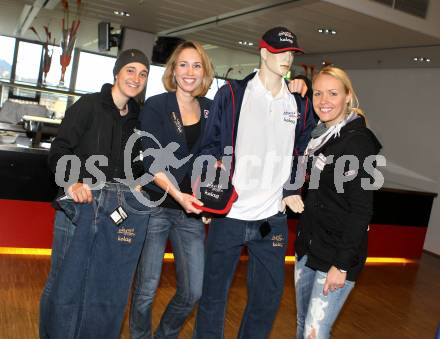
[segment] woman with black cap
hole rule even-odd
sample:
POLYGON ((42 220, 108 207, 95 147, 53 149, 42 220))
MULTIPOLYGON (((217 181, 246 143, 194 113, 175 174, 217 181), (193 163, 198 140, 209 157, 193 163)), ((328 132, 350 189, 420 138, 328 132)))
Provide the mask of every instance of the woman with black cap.
MULTIPOLYGON (((133 49, 122 52, 117 59, 113 70, 114 84, 104 84, 100 92, 84 95, 67 110, 49 154, 49 167, 55 174, 57 184, 61 187, 59 196, 55 203, 56 210, 50 272, 40 302, 40 338, 119 338, 120 327, 131 281, 145 236, 151 209, 140 204, 133 194, 134 188, 119 182, 127 177, 124 168, 124 149, 137 124, 139 106, 135 99, 145 88, 148 79, 149 61, 140 50, 133 49)), ((132 159, 139 153, 134 150, 130 159, 132 174, 140 176, 143 170, 142 162, 133 166, 132 159)))

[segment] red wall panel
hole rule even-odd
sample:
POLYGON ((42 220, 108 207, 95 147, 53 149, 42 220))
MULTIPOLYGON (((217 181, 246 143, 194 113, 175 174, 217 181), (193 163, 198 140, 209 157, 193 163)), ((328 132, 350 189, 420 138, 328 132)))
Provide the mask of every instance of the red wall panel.
POLYGON ((45 202, 21 201, 17 200, 6 200, 0 199, 0 247, 42 248, 51 248, 52 243, 53 227, 53 223, 55 211, 51 205, 51 203, 45 202))
MULTIPOLYGON (((55 212, 50 203, 13 200, 0 200, 0 247, 41 248, 50 248, 52 243, 53 221, 55 212)), ((427 227, 420 227, 374 224, 370 226, 369 241, 369 251, 368 255, 371 257, 394 257, 415 259, 420 257, 423 247, 427 227)), ((289 241, 287 255, 294 255, 294 243, 297 220, 289 219, 289 241)), ((170 245, 166 250, 171 250, 170 245)))

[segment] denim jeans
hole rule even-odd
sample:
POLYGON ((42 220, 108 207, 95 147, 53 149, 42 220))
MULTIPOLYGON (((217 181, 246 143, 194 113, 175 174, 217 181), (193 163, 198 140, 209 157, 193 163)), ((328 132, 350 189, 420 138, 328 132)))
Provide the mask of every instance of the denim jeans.
POLYGON ((340 288, 332 292, 330 290, 327 296, 323 295, 323 290, 327 273, 312 269, 306 266, 307 256, 305 255, 296 263, 294 272, 295 278, 296 305, 297 307, 297 330, 296 339, 308 338, 314 328, 315 332, 315 339, 321 339, 330 338, 331 329, 344 303, 354 286, 354 281, 345 281, 344 287, 340 288))
POLYGON ((286 216, 280 213, 265 220, 255 221, 246 221, 230 218, 224 218, 214 219, 209 228, 206 252, 206 259, 202 297, 199 303, 196 325, 193 337, 199 339, 221 339, 224 335, 224 321, 228 292, 243 246, 247 246, 249 255, 247 277, 248 301, 241 322, 238 337, 252 339, 267 338, 271 329, 277 311, 279 306, 284 286, 284 263, 288 237, 286 216), (259 227, 266 221, 270 224, 270 232, 263 237, 259 227))
POLYGON ((49 274, 41 296, 40 303, 39 334, 41 339, 49 338, 48 334, 45 327, 47 321, 48 303, 48 299, 52 289, 53 284, 59 271, 63 264, 63 260, 68 249, 76 227, 68 217, 63 210, 57 210, 55 215, 53 239, 52 245, 51 264, 49 274))
POLYGON ((154 336, 156 338, 178 338, 179 331, 201 295, 203 278, 205 230, 202 221, 197 218, 188 216, 181 210, 159 207, 159 211, 150 217, 149 227, 137 271, 135 285, 130 313, 130 331, 132 339, 152 338, 152 326, 151 322, 152 304, 160 279, 164 252, 168 238, 170 239, 175 259, 176 275, 176 293, 168 305, 162 317, 154 336))
POLYGON ((118 338, 130 287, 145 238, 149 217, 152 210, 138 202, 127 186, 120 184, 107 183, 102 190, 93 192, 94 198, 92 204, 77 204, 69 200, 59 201, 65 213, 76 227, 62 262, 52 281, 45 303, 45 310, 42 316, 44 330, 46 337, 53 339, 87 338, 102 339, 118 338), (129 217, 117 226, 109 215, 120 205, 129 217))

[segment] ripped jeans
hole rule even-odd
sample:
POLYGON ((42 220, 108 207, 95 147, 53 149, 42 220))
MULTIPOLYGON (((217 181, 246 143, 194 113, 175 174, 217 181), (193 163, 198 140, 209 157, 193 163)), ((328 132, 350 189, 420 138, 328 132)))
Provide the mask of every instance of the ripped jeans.
POLYGON ((300 260, 296 262, 294 271, 297 314, 297 328, 296 339, 308 338, 314 330, 315 335, 310 338, 323 339, 330 338, 330 333, 333 325, 343 305, 354 286, 354 281, 345 281, 344 287, 333 292, 329 292, 327 296, 322 295, 327 273, 306 267, 307 257, 305 254, 300 260))

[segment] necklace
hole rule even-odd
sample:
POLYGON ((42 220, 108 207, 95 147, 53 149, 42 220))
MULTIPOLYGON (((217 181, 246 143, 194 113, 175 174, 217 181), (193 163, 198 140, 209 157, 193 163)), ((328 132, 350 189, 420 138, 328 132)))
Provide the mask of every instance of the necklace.
POLYGON ((121 115, 126 115, 128 112, 128 105, 126 104, 121 108, 118 107, 118 109, 121 115))

